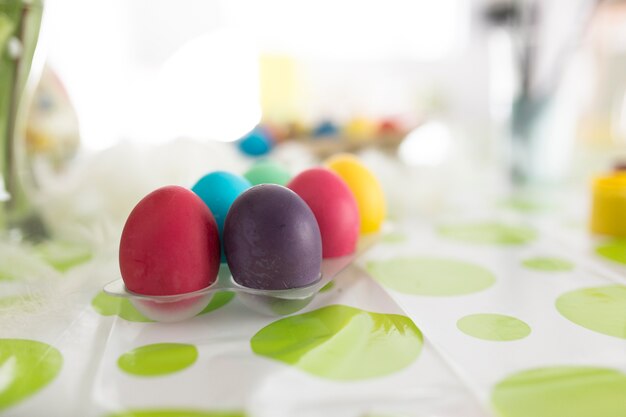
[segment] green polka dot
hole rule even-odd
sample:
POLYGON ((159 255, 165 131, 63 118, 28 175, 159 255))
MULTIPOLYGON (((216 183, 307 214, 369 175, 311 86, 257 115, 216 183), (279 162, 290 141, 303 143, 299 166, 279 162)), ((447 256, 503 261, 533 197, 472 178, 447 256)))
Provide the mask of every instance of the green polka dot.
POLYGON ((22 307, 27 304, 33 302, 34 298, 29 295, 20 295, 16 296, 0 297, 0 309, 13 309, 22 307))
POLYGON ((6 297, 1 297, 0 300, 0 309, 9 308, 13 307, 15 305, 20 304, 20 297, 18 296, 10 296, 6 297))
POLYGON ((537 213, 546 211, 551 209, 552 206, 536 200, 530 198, 524 197, 512 197, 503 201, 499 204, 503 207, 524 213, 537 213))
POLYGON ((92 301, 92 306, 97 313, 106 316, 113 316, 117 315, 125 320, 135 322, 152 322, 152 320, 148 319, 135 308, 128 299, 111 296, 102 291, 96 295, 92 301))
POLYGON ((135 410, 113 413, 115 414, 110 414, 106 417, 245 417, 244 412, 234 411, 202 411, 186 409, 148 409, 146 410, 135 410))
POLYGON ((330 291, 335 285, 334 281, 331 280, 325 285, 321 288, 319 292, 321 293, 330 291))
POLYGON ((615 337, 626 339, 626 286, 619 285, 580 289, 563 294, 556 300, 556 308, 567 319, 590 330, 615 337))
POLYGON ((406 235, 402 233, 398 232, 391 232, 382 236, 382 240, 384 243, 393 244, 405 242, 407 239, 406 235))
POLYGON ((0 339, 0 411, 9 407, 34 394, 48 384, 57 376, 61 369, 63 361, 61 353, 55 348, 47 344, 37 341, 18 339, 0 339))
POLYGON ((64 272, 72 268, 88 261, 92 258, 91 250, 86 246, 73 243, 53 241, 48 241, 38 245, 34 248, 37 255, 43 260, 59 271, 64 272))
POLYGON ((50 265, 43 261, 29 248, 4 245, 0 245, 0 281, 9 281, 20 280, 26 278, 32 279, 37 278, 41 278, 49 281, 60 276, 58 272, 53 269, 50 265))
POLYGON ((499 223, 486 222, 482 223, 475 223, 442 225, 438 229, 439 233, 445 237, 470 243, 504 245, 521 245, 526 244, 532 241, 536 238, 536 232, 531 228, 524 226, 518 226, 499 223))
POLYGON ((198 315, 203 315, 213 311, 222 307, 229 303, 235 296, 235 292, 226 291, 222 291, 215 294, 208 305, 198 315))
POLYGON ((589 367, 550 367, 524 371, 511 376, 498 383, 492 391, 492 403, 497 414, 501 417, 621 417, 626 416, 626 375, 615 370, 589 367))
POLYGON ((516 318, 509 316, 497 314, 473 314, 461 318, 457 323, 457 327, 464 333, 475 338, 492 341, 511 341, 526 338, 531 332, 531 328, 524 322, 516 318))
POLYGON ((320 377, 336 380, 357 380, 387 375, 405 368, 417 358, 422 348, 422 334, 409 318, 401 315, 374 313, 342 305, 333 305, 309 312, 281 319, 260 330, 251 340, 252 350, 257 354, 283 362, 320 377))
POLYGON ((574 264, 564 259, 549 257, 533 257, 535 258, 530 258, 523 261, 522 264, 525 268, 546 272, 560 272, 569 271, 574 268, 574 264))
POLYGON ((180 371, 192 365, 196 361, 198 354, 197 349, 194 345, 175 343, 158 343, 139 347, 122 355, 118 360, 118 366, 124 371, 130 374, 148 377, 165 375, 180 371))
POLYGON ((15 279, 15 275, 10 271, 6 269, 0 269, 0 281, 10 281, 15 279))
MULTIPOLYGON (((136 322, 153 322, 137 310, 128 299, 111 296, 102 291, 92 300, 92 306, 96 312, 105 316, 112 316, 116 315, 127 321, 136 322)), ((224 306, 230 302, 235 297, 234 292, 217 292, 213 297, 211 301, 198 315, 204 315, 224 306)))
POLYGON ((626 239, 615 239, 601 245, 596 248, 596 253, 601 256, 609 260, 619 263, 626 264, 626 239))
POLYGON ((467 262, 442 258, 411 257, 407 258, 396 258, 388 260, 372 261, 367 264, 367 269, 375 279, 384 285, 394 290, 407 294, 433 296, 452 296, 469 294, 483 290, 491 286, 495 281, 494 275, 483 267, 467 262))

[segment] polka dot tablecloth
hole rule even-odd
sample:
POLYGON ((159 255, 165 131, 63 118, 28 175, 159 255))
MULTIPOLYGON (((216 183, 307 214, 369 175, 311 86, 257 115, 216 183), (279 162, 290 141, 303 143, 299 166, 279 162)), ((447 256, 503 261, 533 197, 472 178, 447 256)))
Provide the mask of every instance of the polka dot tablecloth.
POLYGON ((0 298, 0 312, 12 321, 0 334, 0 415, 14 416, 159 417, 311 416, 568 417, 626 417, 626 255, 624 241, 591 240, 582 229, 562 227, 530 217, 526 211, 514 216, 509 205, 488 216, 447 219, 428 224, 396 223, 378 239, 378 244, 328 284, 307 308, 285 317, 266 317, 247 310, 233 293, 220 294, 196 317, 183 323, 155 323, 143 316, 127 301, 113 298, 101 292, 102 284, 117 277, 115 256, 81 256, 81 264, 75 267, 65 260, 61 270, 40 257, 41 265, 21 260, 19 273, 30 276, 39 268, 54 274, 61 286, 81 282, 54 305, 37 304, 33 285, 42 283, 22 279, 12 271, 0 271, 0 285, 6 295, 0 298))
POLYGON ((503 417, 626 417, 626 271, 614 263, 609 267, 591 254, 595 253, 613 261, 620 259, 616 246, 626 250, 621 241, 600 242, 590 239, 584 229, 563 233, 559 228, 548 227, 523 217, 501 216, 503 220, 466 219, 437 227, 410 225, 403 226, 409 242, 377 246, 362 262, 371 276, 385 287, 390 295, 446 358, 462 380, 468 384, 491 415, 503 417))
MULTIPOLYGON (((49 416, 158 417, 309 416, 379 415, 396 416, 411 412, 452 416, 462 412, 471 417, 483 416, 483 409, 471 392, 457 377, 442 357, 425 339, 421 330, 364 270, 353 264, 334 280, 302 311, 285 317, 263 316, 246 309, 232 292, 220 294, 196 317, 185 322, 168 324, 153 322, 142 315, 128 302, 105 295, 95 282, 82 288, 51 316, 25 311, 25 326, 12 327, 7 338, 0 338, 0 415, 21 416, 45 415, 49 416)), ((104 281, 115 267, 113 259, 77 267, 76 275, 101 274, 104 281)), ((22 308, 12 303, 14 311, 22 308)))

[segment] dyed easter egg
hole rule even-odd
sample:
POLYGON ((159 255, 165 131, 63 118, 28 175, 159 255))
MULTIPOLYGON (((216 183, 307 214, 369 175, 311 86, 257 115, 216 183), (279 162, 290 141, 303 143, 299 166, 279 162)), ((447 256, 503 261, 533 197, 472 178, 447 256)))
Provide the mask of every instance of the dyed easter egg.
POLYGON ((325 137, 330 137, 335 136, 339 134, 339 130, 337 126, 329 120, 324 120, 318 124, 312 132, 313 136, 318 138, 325 137))
POLYGON ((226 257, 234 280, 241 285, 251 288, 277 290, 303 287, 314 283, 319 279, 322 257, 322 245, 319 227, 313 213, 306 203, 294 192, 282 186, 271 184, 263 184, 251 188, 240 195, 233 204, 227 216, 224 228, 224 244, 226 257))
POLYGON ((358 206, 361 224, 360 229, 360 233, 370 233, 379 231, 385 218, 386 211, 386 207, 384 195, 382 188, 379 182, 372 172, 359 161, 355 156, 347 154, 342 154, 329 158, 325 165, 340 176, 348 186, 354 195, 358 206))
POLYGON ((245 154, 249 156, 261 156, 270 152, 273 147, 273 142, 267 131, 258 126, 238 141, 238 145, 240 150, 245 154))
POLYGON ((344 181, 336 174, 329 170, 321 168, 314 168, 305 171, 296 176, 287 186, 301 197, 311 209, 318 223, 322 237, 323 257, 330 258, 348 255, 355 251, 360 229, 360 221, 357 203, 354 196, 344 181))
POLYGON ((309 135, 311 133, 310 128, 307 124, 300 120, 296 120, 291 122, 287 126, 288 130, 287 137, 290 138, 298 138, 309 135))
MULTIPOLYGON (((251 187, 250 182, 246 179, 232 173, 221 171, 215 171, 204 176, 192 187, 192 191, 198 195, 209 208, 215 219, 219 230, 220 240, 222 239, 224 222, 229 209, 234 201, 242 192, 251 187)), ((226 260, 222 249, 222 261, 226 260)))
POLYGON ((217 224, 210 210, 198 196, 189 190, 178 186, 166 186, 153 191, 141 200, 131 212, 122 231, 119 253, 119 263, 122 276, 127 289, 134 293, 146 295, 173 295, 199 290, 212 284, 216 279, 220 261, 220 244, 217 224))
POLYGON ((403 131, 399 122, 391 118, 382 121, 379 125, 378 130, 378 134, 382 136, 395 136, 402 135, 403 131))
POLYGON ((254 164, 243 176, 253 185, 266 184, 271 184, 286 185, 291 178, 291 174, 280 164, 267 160, 263 160, 254 164))
POLYGON ((344 129, 344 133, 350 140, 355 141, 365 141, 371 139, 375 135, 376 131, 376 127, 375 123, 370 120, 366 118, 361 117, 357 117, 348 122, 344 129))
POLYGON ((286 126, 274 123, 264 122, 262 128, 268 135, 274 143, 279 143, 283 142, 288 139, 289 131, 288 127, 286 126))

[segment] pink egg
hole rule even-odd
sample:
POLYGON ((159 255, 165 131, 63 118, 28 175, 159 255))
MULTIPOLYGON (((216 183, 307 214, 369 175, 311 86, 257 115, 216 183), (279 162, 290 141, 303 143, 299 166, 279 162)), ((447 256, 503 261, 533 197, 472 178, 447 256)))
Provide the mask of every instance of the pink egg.
POLYGON ((307 204, 314 214, 320 229, 322 240, 323 258, 331 258, 348 255, 355 251, 359 234, 360 222, 358 207, 354 196, 344 181, 337 175, 329 170, 321 168, 315 168, 304 171, 294 178, 287 186, 300 196, 307 204))
POLYGON ((139 202, 129 215, 122 233, 119 252, 119 263, 122 276, 127 289, 137 294, 150 295, 169 295, 180 294, 199 290, 208 286, 216 281, 220 260, 220 245, 217 224, 209 208, 194 192, 178 186, 167 186, 158 189, 149 194, 139 202))

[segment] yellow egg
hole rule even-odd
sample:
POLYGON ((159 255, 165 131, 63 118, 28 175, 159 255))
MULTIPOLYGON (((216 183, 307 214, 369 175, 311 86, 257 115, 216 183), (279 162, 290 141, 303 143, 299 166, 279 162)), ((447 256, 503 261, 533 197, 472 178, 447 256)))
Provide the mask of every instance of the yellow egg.
POLYGON ((345 134, 351 141, 358 142, 366 141, 372 139, 376 132, 376 124, 365 118, 359 117, 353 119, 345 126, 344 131, 345 134))
POLYGON ((360 232, 364 234, 371 233, 379 231, 386 215, 386 207, 384 195, 382 188, 379 182, 372 172, 361 163, 355 156, 347 154, 341 154, 332 157, 327 160, 325 165, 340 176, 346 183, 354 195, 358 206, 360 217, 360 232))

